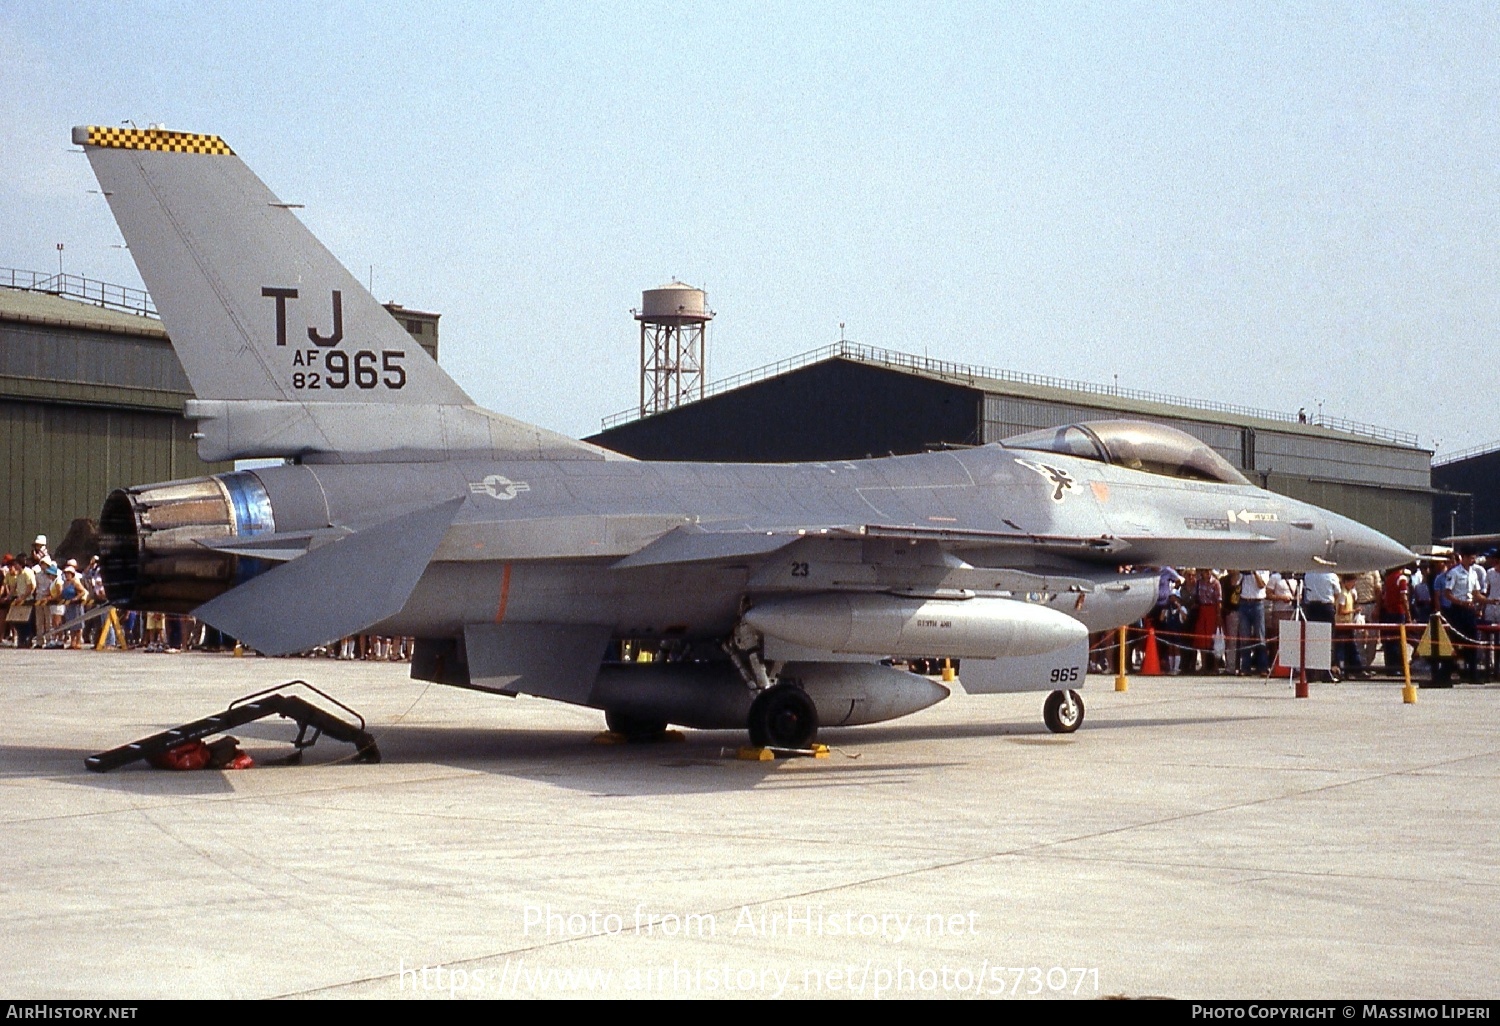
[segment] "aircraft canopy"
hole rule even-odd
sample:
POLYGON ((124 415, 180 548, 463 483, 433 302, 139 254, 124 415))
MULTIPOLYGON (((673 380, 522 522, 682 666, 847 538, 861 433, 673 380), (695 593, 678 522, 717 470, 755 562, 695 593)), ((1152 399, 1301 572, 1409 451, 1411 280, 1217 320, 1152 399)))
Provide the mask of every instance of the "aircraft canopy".
POLYGON ((1095 421, 1043 429, 1004 439, 1006 448, 1052 452, 1176 478, 1242 485, 1251 484, 1243 474, 1204 442, 1180 430, 1155 423, 1122 419, 1095 421))

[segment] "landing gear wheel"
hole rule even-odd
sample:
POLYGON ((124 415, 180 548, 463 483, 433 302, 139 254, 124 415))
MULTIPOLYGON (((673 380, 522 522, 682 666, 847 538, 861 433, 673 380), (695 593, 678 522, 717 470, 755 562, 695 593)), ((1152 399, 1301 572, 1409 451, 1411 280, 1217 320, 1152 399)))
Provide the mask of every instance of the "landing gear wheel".
POLYGON ((761 692, 753 701, 749 713, 748 724, 751 743, 756 747, 769 748, 804 749, 810 747, 817 733, 818 723, 816 705, 802 688, 788 684, 780 684, 761 692))
POLYGON ((610 731, 624 736, 630 740, 656 740, 666 733, 667 721, 632 715, 613 710, 606 710, 605 715, 606 725, 610 731))
POLYGON ((1071 733, 1077 730, 1083 721, 1085 712, 1082 697, 1074 690, 1065 691, 1059 690, 1050 693, 1044 704, 1043 716, 1045 725, 1054 733, 1071 733))

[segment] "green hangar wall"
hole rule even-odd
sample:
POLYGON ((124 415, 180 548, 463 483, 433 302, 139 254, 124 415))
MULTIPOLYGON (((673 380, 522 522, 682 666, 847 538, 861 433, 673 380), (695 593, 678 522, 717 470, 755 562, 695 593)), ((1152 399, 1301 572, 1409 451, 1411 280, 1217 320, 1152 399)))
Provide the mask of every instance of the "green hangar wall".
POLYGON ((181 409, 192 393, 160 322, 143 314, 128 313, 43 292, 0 287, 0 458, 4 471, 4 490, 0 497, 0 547, 24 553, 37 533, 46 534, 56 554, 74 519, 94 519, 111 489, 130 484, 197 476, 229 469, 229 464, 206 464, 199 460, 181 409))

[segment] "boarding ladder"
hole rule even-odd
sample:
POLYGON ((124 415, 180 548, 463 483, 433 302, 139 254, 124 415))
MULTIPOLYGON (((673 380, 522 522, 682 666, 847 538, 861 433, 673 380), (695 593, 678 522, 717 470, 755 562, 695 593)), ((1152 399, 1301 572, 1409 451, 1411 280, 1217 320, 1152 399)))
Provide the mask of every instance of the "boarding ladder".
POLYGON ((293 763, 324 734, 356 746, 353 762, 380 762, 380 754, 373 736, 367 732, 364 718, 355 711, 303 680, 294 680, 238 699, 222 712, 86 758, 85 765, 91 771, 104 772, 167 752, 181 745, 227 731, 240 725, 274 715, 295 721, 300 728, 293 742, 295 751, 285 762, 293 763), (350 715, 358 724, 341 718, 298 696, 283 694, 283 690, 297 686, 305 687, 350 715))

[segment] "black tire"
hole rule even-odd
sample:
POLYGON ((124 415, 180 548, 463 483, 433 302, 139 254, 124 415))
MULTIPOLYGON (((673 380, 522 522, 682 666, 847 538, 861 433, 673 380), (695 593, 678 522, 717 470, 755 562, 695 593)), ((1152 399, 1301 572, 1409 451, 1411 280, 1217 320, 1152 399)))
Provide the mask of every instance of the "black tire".
POLYGON ((1043 716, 1045 725, 1054 733, 1071 733, 1077 730, 1084 720, 1085 711, 1082 697, 1074 690, 1065 691, 1060 690, 1050 693, 1044 704, 1043 716))
POLYGON ((760 693, 752 703, 749 713, 748 726, 752 745, 764 748, 808 749, 817 735, 818 719, 815 704, 803 689, 789 684, 775 685, 760 693))
POLYGON ((653 739, 662 736, 667 728, 667 721, 632 715, 613 710, 606 710, 605 715, 606 724, 609 730, 633 740, 653 739))

